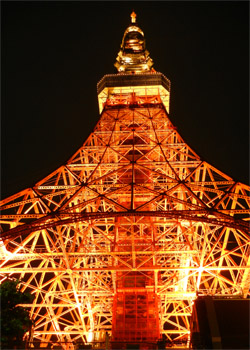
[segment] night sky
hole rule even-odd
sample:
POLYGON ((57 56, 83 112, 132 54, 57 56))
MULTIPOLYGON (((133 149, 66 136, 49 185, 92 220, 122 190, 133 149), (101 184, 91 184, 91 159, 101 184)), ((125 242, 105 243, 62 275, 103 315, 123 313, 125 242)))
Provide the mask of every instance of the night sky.
POLYGON ((138 23, 145 35, 147 48, 154 63, 154 68, 171 80, 170 118, 184 139, 203 159, 241 183, 249 183, 249 5, 247 1, 177 2, 160 1, 93 2, 42 2, 21 2, 3 1, 1 5, 2 26, 1 31, 2 92, 1 143, 1 189, 3 198, 31 186, 67 161, 83 143, 99 119, 96 84, 106 74, 115 73, 114 63, 119 50, 123 34, 130 22, 130 14, 133 10, 137 13, 138 23))

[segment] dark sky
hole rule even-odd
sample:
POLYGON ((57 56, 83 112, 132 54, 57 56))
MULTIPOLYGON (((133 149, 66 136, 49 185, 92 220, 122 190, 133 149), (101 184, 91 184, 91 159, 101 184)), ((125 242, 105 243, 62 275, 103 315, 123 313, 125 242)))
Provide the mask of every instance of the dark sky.
POLYGON ((134 9, 138 16, 138 22, 144 32, 148 49, 154 62, 154 68, 168 77, 171 81, 171 95, 170 118, 183 138, 203 159, 240 182, 249 183, 249 2, 224 1, 220 2, 170 2, 166 1, 88 2, 43 2, 3 1, 1 5, 2 26, 1 31, 2 92, 1 145, 1 189, 3 198, 25 188, 33 185, 68 160, 71 155, 81 146, 99 119, 97 101, 96 83, 106 74, 115 73, 113 66, 118 52, 124 31, 129 24, 131 11, 134 9))

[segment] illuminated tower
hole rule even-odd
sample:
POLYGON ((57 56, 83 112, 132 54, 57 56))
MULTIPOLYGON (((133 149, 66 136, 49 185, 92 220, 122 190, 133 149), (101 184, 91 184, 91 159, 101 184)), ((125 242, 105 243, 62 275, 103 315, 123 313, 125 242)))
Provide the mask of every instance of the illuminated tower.
POLYGON ((6 280, 6 274, 13 278, 22 278, 22 290, 31 291, 35 296, 33 304, 27 306, 35 323, 32 339, 43 342, 67 342, 73 350, 73 342, 105 341, 106 331, 111 338, 111 347, 122 348, 122 341, 140 343, 140 349, 147 349, 146 343, 155 343, 163 333, 172 344, 181 341, 187 346, 190 336, 190 317, 194 300, 200 295, 249 297, 250 269, 249 211, 250 204, 249 186, 239 183, 201 159, 183 140, 169 118, 170 81, 162 74, 152 69, 153 63, 145 46, 144 34, 136 22, 136 15, 132 12, 130 25, 125 31, 115 65, 119 73, 104 76, 97 85, 100 118, 94 130, 79 149, 67 162, 34 186, 1 201, 1 281, 6 280))

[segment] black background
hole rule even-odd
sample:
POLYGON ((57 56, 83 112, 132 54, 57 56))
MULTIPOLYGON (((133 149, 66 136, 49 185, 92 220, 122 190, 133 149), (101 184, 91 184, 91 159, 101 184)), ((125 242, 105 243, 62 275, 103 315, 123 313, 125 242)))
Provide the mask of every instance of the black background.
POLYGON ((52 2, 15 2, 3 1, 1 5, 2 26, 1 31, 2 108, 1 129, 1 189, 3 198, 33 185, 65 162, 83 143, 99 119, 96 85, 103 75, 115 73, 114 63, 118 52, 124 31, 130 22, 130 13, 134 10, 137 14, 138 23, 145 35, 147 47, 154 62, 154 68, 168 77, 171 81, 170 118, 186 142, 205 160, 237 181, 249 183, 249 5, 247 1, 197 2, 144 1, 110 2, 81 2, 52 2))

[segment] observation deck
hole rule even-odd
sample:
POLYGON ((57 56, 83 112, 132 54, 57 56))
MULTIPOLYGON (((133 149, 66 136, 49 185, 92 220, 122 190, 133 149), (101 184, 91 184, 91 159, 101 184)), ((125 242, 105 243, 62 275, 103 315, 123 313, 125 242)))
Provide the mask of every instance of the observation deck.
POLYGON ((170 80, 165 77, 162 73, 154 72, 148 72, 150 73, 132 74, 131 73, 125 74, 120 74, 106 75, 101 79, 97 85, 98 101, 100 115, 102 111, 105 103, 109 99, 116 95, 124 95, 132 93, 136 94, 138 96, 160 96, 161 100, 169 114, 170 94, 170 89, 171 85, 170 80))

